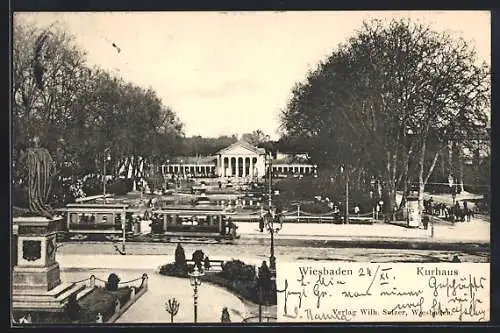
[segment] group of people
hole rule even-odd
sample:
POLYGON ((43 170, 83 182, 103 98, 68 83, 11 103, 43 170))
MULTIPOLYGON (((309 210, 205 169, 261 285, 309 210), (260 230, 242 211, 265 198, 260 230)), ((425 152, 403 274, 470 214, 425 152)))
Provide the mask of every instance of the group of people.
POLYGON ((227 220, 223 219, 222 222, 221 235, 230 235, 234 237, 235 238, 237 238, 237 234, 236 231, 238 227, 232 220, 230 216, 227 220))
POLYGON ((460 201, 456 201, 454 205, 451 207, 443 203, 434 203, 432 197, 429 199, 424 201, 424 212, 431 215, 443 217, 448 220, 466 222, 470 222, 474 215, 474 209, 469 208, 467 200, 463 200, 462 207, 459 202, 460 201))

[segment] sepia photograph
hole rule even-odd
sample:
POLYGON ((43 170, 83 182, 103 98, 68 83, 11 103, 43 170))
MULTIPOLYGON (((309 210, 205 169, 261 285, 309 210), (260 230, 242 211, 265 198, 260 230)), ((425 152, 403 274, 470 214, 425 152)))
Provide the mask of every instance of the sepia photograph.
POLYGON ((11 39, 11 210, 11 326, 137 324, 275 324, 291 318, 292 296, 301 295, 293 320, 351 321, 360 318, 377 321, 377 316, 445 316, 457 312, 460 319, 485 320, 490 301, 478 298, 490 276, 480 275, 490 264, 491 90, 490 11, 167 11, 159 12, 14 12, 11 39), (367 289, 342 292, 343 297, 364 306, 379 280, 389 279, 390 271, 413 272, 397 288, 423 282, 434 294, 434 301, 424 300, 424 291, 381 291, 379 295, 419 296, 415 301, 394 301, 386 310, 343 308, 334 314, 315 314, 309 307, 300 317, 301 303, 308 304, 306 291, 289 291, 306 286, 305 277, 311 276, 310 304, 328 306, 325 276, 358 276, 334 281, 343 286, 375 273, 367 289), (471 289, 470 294, 445 302, 460 304, 459 311, 437 303, 437 292, 471 289), (456 276, 454 282, 439 282, 442 276, 456 276))

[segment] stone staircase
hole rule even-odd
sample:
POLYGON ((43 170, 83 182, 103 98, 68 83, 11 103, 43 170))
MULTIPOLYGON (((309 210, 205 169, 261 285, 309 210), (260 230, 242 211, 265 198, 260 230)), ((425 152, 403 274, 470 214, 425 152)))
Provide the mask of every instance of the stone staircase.
POLYGON ((77 297, 76 295, 77 300, 79 300, 83 298, 92 292, 96 287, 97 286, 85 286, 85 288, 78 292, 77 297))
POLYGON ((87 287, 83 284, 67 283, 62 283, 48 291, 18 290, 14 290, 12 297, 12 305, 15 310, 34 311, 61 311, 64 307, 69 297, 74 294, 77 294, 77 300, 88 294, 95 287, 87 287))

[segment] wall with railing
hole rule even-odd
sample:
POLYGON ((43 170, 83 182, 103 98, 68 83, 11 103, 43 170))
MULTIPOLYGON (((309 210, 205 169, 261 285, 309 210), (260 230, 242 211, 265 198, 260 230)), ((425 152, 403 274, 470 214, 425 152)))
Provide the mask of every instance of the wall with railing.
MULTIPOLYGON (((325 213, 311 213, 301 210, 291 212, 284 212, 283 214, 285 223, 330 223, 343 221, 344 215, 338 212, 332 211, 325 213)), ((376 214, 376 212, 369 212, 362 214, 357 214, 351 213, 349 216, 349 221, 353 223, 364 224, 372 224, 377 220, 383 218, 382 214, 376 214)), ((233 215, 232 218, 234 222, 258 222, 265 211, 263 209, 247 212, 244 216, 243 214, 233 215)))
MULTIPOLYGON (((127 281, 118 282, 118 288, 129 288, 129 293, 122 297, 121 298, 117 297, 113 308, 106 313, 101 313, 101 317, 96 317, 96 323, 113 323, 139 298, 148 290, 148 277, 146 273, 138 278, 127 281)), ((77 299, 78 300, 88 295, 96 288, 106 288, 107 284, 107 281, 92 274, 89 278, 73 282, 75 284, 84 284, 86 288, 78 294, 77 299)))

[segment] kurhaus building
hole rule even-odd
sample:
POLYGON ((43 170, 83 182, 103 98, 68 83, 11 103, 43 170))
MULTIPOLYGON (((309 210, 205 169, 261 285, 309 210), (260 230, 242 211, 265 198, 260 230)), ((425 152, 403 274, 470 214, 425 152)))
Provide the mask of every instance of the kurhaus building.
MULTIPOLYGON (((256 147, 243 140, 240 140, 211 156, 201 157, 195 157, 191 156, 183 157, 178 157, 168 161, 162 167, 163 174, 167 176, 187 176, 196 178, 211 177, 245 179, 253 179, 265 176, 266 172, 266 153, 264 149, 256 147)), ((290 155, 277 153, 276 158, 273 158, 272 164, 273 174, 277 176, 286 176, 291 175, 295 176, 312 175, 317 175, 317 166, 307 162, 307 158, 306 154, 300 154, 290 155)))

